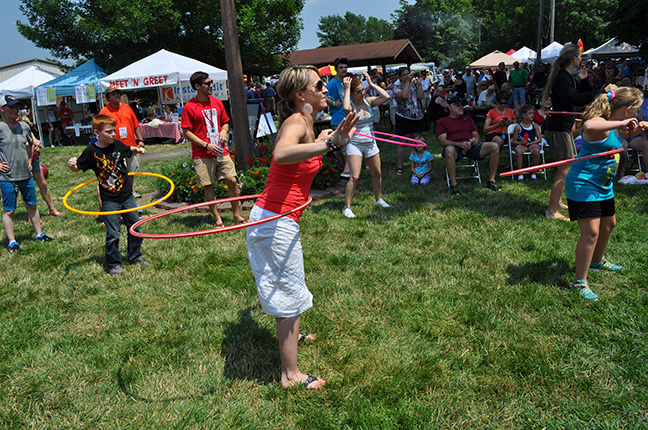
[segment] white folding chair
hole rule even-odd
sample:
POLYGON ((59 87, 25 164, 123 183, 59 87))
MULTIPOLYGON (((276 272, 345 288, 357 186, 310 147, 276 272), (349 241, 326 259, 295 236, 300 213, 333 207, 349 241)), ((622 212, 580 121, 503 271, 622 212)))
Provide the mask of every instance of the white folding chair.
MULTIPOLYGON (((514 145, 513 140, 514 131, 517 124, 508 125, 507 132, 507 141, 509 148, 509 155, 511 168, 513 168, 513 164, 515 153, 515 147, 518 145, 514 145)), ((540 145, 540 150, 541 164, 545 164, 545 157, 544 146, 540 145)), ((527 163, 531 166, 532 157, 532 153, 529 151, 525 151, 523 155, 527 156, 527 163)), ((546 168, 536 171, 537 174, 543 175, 545 181, 547 177, 546 168)), ((519 169, 523 168, 523 166, 516 166, 515 169, 519 169)), ((516 175, 511 175, 510 177, 515 180, 516 175)), ((524 174, 530 174, 533 172, 528 172, 524 174)))

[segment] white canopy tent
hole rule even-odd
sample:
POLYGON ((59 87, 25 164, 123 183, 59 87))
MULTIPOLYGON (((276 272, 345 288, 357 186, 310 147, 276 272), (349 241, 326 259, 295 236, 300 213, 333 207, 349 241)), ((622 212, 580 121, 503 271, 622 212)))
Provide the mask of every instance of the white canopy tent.
POLYGON ((511 55, 513 57, 524 63, 529 63, 534 62, 537 56, 537 52, 525 46, 524 46, 511 55))
POLYGON ((560 55, 560 51, 565 46, 555 41, 541 50, 541 60, 546 63, 550 63, 554 61, 560 55))
POLYGON ((191 58, 187 57, 163 49, 134 63, 112 74, 100 79, 102 91, 106 89, 109 85, 126 90, 150 88, 157 88, 160 101, 165 104, 174 103, 183 104, 195 95, 195 90, 189 85, 189 78, 195 71, 202 71, 208 74, 214 82, 214 96, 223 100, 228 99, 227 88, 227 71, 218 68, 191 58))
POLYGON ((18 99, 30 99, 34 117, 34 121, 37 125, 39 132, 39 137, 41 141, 43 140, 40 121, 39 121, 34 94, 35 88, 42 84, 50 81, 59 76, 60 74, 44 70, 36 66, 31 66, 18 74, 0 83, 0 98, 10 94, 18 99))

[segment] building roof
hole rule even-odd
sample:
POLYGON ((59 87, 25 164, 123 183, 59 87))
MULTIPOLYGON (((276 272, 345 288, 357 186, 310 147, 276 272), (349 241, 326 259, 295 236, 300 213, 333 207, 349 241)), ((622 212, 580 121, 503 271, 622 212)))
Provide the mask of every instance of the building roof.
POLYGON ((410 64, 423 61, 421 57, 409 39, 401 39, 397 40, 351 45, 319 48, 299 51, 293 51, 289 57, 290 64, 311 64, 319 67, 331 64, 339 57, 345 57, 349 59, 349 67, 365 66, 370 65, 402 63, 410 64))

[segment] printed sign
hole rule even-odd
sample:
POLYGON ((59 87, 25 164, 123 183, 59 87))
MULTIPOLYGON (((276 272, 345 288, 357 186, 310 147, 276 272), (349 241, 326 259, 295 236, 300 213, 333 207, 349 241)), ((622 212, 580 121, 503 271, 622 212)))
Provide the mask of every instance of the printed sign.
MULTIPOLYGON (((182 93, 182 103, 185 103, 196 96, 196 92, 188 82, 182 82, 180 89, 176 86, 164 86, 160 88, 160 99, 163 104, 180 104, 181 100, 180 96, 182 93)), ((221 81, 214 81, 214 84, 212 92, 212 96, 222 100, 228 100, 227 81, 223 80, 221 81)))
POLYGON ((154 75, 123 79, 112 80, 108 81, 111 86, 121 89, 135 89, 139 88, 160 86, 173 84, 177 83, 177 73, 172 73, 170 74, 154 75))
POLYGON ((37 89, 37 102, 38 106, 56 105, 56 96, 54 87, 41 87, 37 89))

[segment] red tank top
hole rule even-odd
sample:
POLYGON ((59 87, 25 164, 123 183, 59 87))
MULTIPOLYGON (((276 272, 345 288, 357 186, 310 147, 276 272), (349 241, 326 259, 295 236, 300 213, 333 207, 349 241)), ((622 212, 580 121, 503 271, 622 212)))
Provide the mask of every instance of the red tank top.
MULTIPOLYGON (((272 161, 267 180, 263 193, 256 201, 256 205, 262 208, 279 214, 293 209, 305 203, 308 198, 313 179, 323 164, 320 155, 307 160, 293 164, 280 165, 272 161)), ((287 216, 299 223, 303 210, 299 210, 287 216)))

